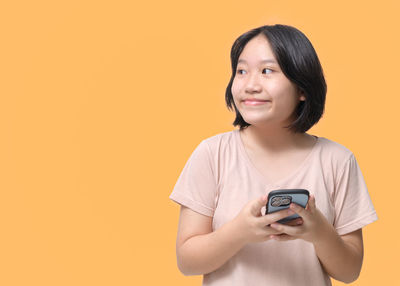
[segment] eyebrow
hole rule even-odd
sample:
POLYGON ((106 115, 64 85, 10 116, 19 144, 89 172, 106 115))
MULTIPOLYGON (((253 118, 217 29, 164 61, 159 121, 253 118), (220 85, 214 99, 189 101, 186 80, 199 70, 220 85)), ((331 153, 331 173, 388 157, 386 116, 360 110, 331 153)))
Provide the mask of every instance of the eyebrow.
MULTIPOLYGON (((266 59, 259 62, 262 63, 270 63, 277 64, 277 62, 275 60, 271 59, 266 59)), ((247 62, 243 59, 239 59, 238 62, 239 63, 245 63, 247 62)))

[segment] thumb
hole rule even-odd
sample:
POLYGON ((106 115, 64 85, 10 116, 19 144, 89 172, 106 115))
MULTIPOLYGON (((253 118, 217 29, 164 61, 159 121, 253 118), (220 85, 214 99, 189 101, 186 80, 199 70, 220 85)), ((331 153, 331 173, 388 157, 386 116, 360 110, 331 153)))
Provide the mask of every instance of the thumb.
POLYGON ((251 204, 251 213, 255 216, 260 216, 260 214, 261 208, 265 206, 268 200, 268 195, 264 195, 254 200, 251 204))

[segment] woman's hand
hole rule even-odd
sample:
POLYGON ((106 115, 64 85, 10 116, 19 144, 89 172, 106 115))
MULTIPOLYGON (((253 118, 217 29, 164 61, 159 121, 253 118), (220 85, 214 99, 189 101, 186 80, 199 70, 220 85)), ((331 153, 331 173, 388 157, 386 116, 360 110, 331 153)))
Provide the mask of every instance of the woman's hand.
MULTIPOLYGON (((265 215, 261 215, 261 208, 266 205, 268 199, 267 195, 254 200, 249 202, 244 206, 240 212, 233 220, 236 226, 237 231, 237 235, 246 243, 255 242, 260 242, 264 241, 269 240, 271 235, 278 235, 283 233, 282 231, 274 229, 269 225, 281 219, 294 214, 294 211, 289 209, 279 211, 271 214, 265 215)), ((301 223, 301 218, 291 221, 289 225, 296 225, 301 223)))
POLYGON ((299 238, 309 242, 313 243, 317 242, 322 239, 326 233, 331 233, 333 228, 331 224, 327 221, 323 214, 318 210, 315 203, 315 199, 314 195, 310 195, 310 199, 305 209, 299 205, 292 203, 289 208, 299 215, 303 220, 303 224, 298 226, 291 226, 275 223, 271 224, 271 228, 275 229, 277 231, 283 233, 280 235, 272 234, 270 238, 280 241, 284 241, 299 238))

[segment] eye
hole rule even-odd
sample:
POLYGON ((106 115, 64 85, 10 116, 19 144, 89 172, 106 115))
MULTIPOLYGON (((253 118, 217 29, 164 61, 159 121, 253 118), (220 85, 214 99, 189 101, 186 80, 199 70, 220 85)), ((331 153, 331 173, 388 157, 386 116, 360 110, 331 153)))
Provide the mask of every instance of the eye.
POLYGON ((273 72, 274 71, 268 68, 264 68, 263 71, 264 72, 265 71, 270 71, 265 73, 269 74, 273 72))
POLYGON ((237 73, 240 74, 244 74, 241 72, 246 72, 242 69, 237 69, 237 73))

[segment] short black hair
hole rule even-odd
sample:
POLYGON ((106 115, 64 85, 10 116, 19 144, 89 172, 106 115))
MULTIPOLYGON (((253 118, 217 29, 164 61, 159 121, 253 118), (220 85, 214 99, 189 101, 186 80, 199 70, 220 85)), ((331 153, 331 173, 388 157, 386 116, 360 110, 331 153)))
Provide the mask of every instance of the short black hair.
POLYGON ((295 111, 297 117, 287 128, 294 132, 304 133, 317 123, 322 116, 324 110, 327 87, 324 76, 322 67, 313 46, 307 37, 298 29, 291 26, 279 24, 273 25, 265 25, 251 30, 238 37, 233 44, 231 50, 231 56, 232 75, 229 83, 226 89, 225 98, 228 109, 232 111, 232 105, 236 112, 236 117, 233 123, 234 126, 240 125, 240 129, 247 128, 250 124, 245 121, 239 112, 234 102, 231 90, 233 81, 236 74, 238 59, 245 46, 251 39, 260 34, 265 35, 271 47, 273 53, 283 73, 298 89, 304 93, 305 101, 300 101, 295 111))

